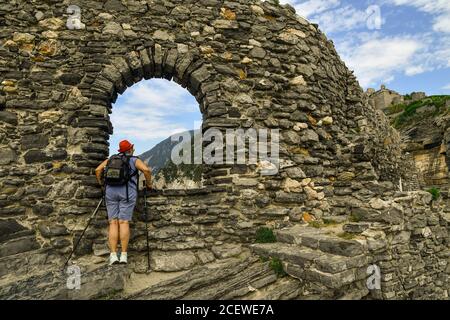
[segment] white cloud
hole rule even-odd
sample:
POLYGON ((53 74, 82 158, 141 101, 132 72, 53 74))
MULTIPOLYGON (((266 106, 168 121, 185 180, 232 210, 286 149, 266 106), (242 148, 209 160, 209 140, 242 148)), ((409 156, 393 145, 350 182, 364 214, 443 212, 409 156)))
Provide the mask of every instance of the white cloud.
POLYGON ((401 75, 412 77, 422 73, 450 67, 450 0, 381 0, 367 1, 366 5, 375 4, 364 10, 365 6, 355 1, 339 0, 284 0, 283 3, 289 3, 295 7, 299 15, 305 16, 310 20, 319 24, 320 28, 332 38, 339 53, 348 66, 353 69, 363 87, 375 86, 392 81, 397 77, 401 75), (397 32, 391 29, 378 29, 379 26, 387 22, 392 23, 388 18, 392 12, 398 9, 392 6, 409 6, 430 15, 427 19, 432 29, 428 31, 412 32, 408 34, 397 32), (371 29, 371 26, 376 22, 377 27, 371 29), (372 11, 371 7, 380 11, 372 11))
POLYGON ((420 66, 410 66, 406 68, 405 73, 406 75, 411 76, 415 75, 420 74, 426 71, 427 70, 423 67, 425 66, 418 65, 420 66))
POLYGON ((142 81, 128 89, 124 95, 120 97, 126 105, 131 104, 133 105, 133 110, 141 112, 140 109, 145 108, 147 112, 157 116, 163 116, 177 112, 194 112, 199 110, 198 105, 188 91, 174 82, 160 79, 155 79, 148 81, 142 81))
POLYGON ((365 11, 358 10, 350 6, 344 6, 346 7, 339 8, 335 10, 331 10, 323 13, 315 17, 314 19, 319 25, 322 30, 327 33, 340 32, 347 31, 366 25, 367 19, 367 15, 365 11))
POLYGON ((437 17, 434 21, 433 30, 439 32, 450 33, 450 11, 446 14, 444 14, 437 17))
POLYGON ((450 35, 445 37, 440 37, 438 41, 439 42, 435 49, 430 53, 439 63, 440 67, 450 67, 450 35))
POLYGON ((333 33, 347 31, 357 28, 364 27, 369 29, 373 29, 376 23, 376 28, 380 28, 384 21, 381 16, 381 7, 377 5, 372 5, 362 9, 358 9, 351 5, 344 5, 341 0, 310 0, 306 1, 296 0, 285 0, 281 3, 288 3, 293 5, 299 15, 307 18, 311 21, 317 23, 321 29, 326 33, 333 33))
POLYGON ((422 44, 417 40, 407 37, 392 37, 378 38, 369 38, 359 43, 358 40, 345 42, 340 49, 343 59, 356 74, 360 82, 361 86, 366 87, 374 85, 381 81, 382 82, 388 83, 394 79, 395 73, 400 72, 418 72, 418 69, 412 70, 413 56, 422 48, 422 44))
POLYGON ((450 90, 450 83, 448 84, 441 89, 450 90))
POLYGON ((450 36, 436 37, 431 33, 412 35, 385 36, 379 32, 375 33, 359 33, 353 32, 336 41, 336 48, 342 58, 350 68, 354 70, 357 77, 363 87, 375 86, 392 81, 396 75, 403 74, 407 76, 414 76, 425 72, 429 72, 450 67, 450 36))
POLYGON ((406 5, 413 6, 425 12, 434 13, 439 13, 443 11, 450 11, 450 2, 447 0, 391 0, 392 3, 396 5, 406 5))
POLYGON ((437 32, 450 33, 450 0, 390 0, 390 2, 397 6, 404 5, 412 6, 416 8, 421 11, 431 14, 435 15, 433 23, 433 30, 437 32))
POLYGON ((185 89, 175 83, 164 80, 151 80, 141 82, 128 89, 123 96, 119 97, 113 108, 113 112, 111 118, 114 128, 114 135, 128 138, 134 140, 144 141, 154 139, 164 139, 177 132, 183 132, 193 128, 194 124, 186 124, 186 118, 189 117, 195 118, 195 112, 199 112, 199 107, 193 96, 185 89))

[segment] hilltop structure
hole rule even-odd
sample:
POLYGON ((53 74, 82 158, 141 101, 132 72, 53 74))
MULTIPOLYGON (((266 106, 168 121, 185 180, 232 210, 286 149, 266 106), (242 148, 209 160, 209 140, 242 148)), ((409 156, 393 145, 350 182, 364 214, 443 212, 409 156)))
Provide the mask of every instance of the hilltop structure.
POLYGON ((381 110, 385 110, 394 105, 403 104, 409 104, 422 99, 426 97, 426 94, 423 92, 414 92, 406 97, 400 94, 393 90, 389 89, 383 84, 380 89, 376 92, 374 88, 370 88, 365 92, 369 99, 369 104, 377 109, 381 110))

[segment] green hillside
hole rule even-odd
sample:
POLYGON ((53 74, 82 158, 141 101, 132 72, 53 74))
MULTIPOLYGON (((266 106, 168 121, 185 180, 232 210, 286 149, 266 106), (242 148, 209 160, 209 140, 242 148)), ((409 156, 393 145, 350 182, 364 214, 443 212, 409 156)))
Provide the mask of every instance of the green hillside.
MULTIPOLYGON (((396 129, 401 129, 419 121, 429 118, 434 118, 438 116, 445 115, 450 112, 450 96, 446 95, 438 95, 427 97, 409 104, 405 103, 390 106, 386 111, 387 116, 397 114, 392 120, 392 124, 396 129)), ((407 95, 405 100, 406 102, 408 97, 407 95)))

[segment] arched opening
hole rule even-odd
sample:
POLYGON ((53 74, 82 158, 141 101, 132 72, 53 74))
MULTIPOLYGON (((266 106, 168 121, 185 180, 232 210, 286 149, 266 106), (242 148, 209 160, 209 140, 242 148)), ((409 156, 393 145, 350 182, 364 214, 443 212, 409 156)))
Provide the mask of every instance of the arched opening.
MULTIPOLYGON (((117 152, 117 143, 122 139, 131 139, 126 132, 120 133, 120 126, 116 118, 121 116, 120 110, 131 113, 133 117, 125 122, 127 128, 139 131, 139 122, 145 128, 149 123, 166 130, 164 135, 187 129, 199 128, 201 123, 195 124, 195 119, 202 119, 201 133, 211 128, 222 133, 229 129, 239 127, 241 119, 240 103, 232 103, 235 92, 239 91, 234 75, 219 75, 211 64, 202 57, 197 49, 188 50, 184 47, 165 48, 157 43, 147 48, 140 49, 112 59, 97 75, 95 79, 84 85, 79 102, 73 94, 70 99, 83 108, 89 106, 90 117, 74 119, 74 133, 84 139, 80 147, 76 146, 79 140, 73 138, 73 152, 81 165, 88 165, 90 170, 108 155, 117 152), (188 97, 198 117, 187 117, 181 113, 177 115, 192 125, 172 126, 159 117, 159 122, 140 120, 136 110, 143 109, 152 105, 141 104, 140 94, 146 91, 144 83, 150 83, 153 100, 159 100, 166 90, 155 85, 156 82, 168 84, 175 87, 188 97), (227 93, 220 83, 227 79, 234 83, 232 93, 227 93), (99 148, 95 149, 90 145, 85 146, 85 141, 97 142, 99 148), (121 108, 121 104, 131 103, 131 107, 121 108), (118 137, 110 136, 119 133, 118 137)), ((139 198, 135 209, 131 239, 128 250, 134 257, 132 269, 139 270, 147 266, 146 252, 148 252, 145 235, 148 234, 152 269, 159 271, 174 271, 185 270, 195 265, 205 263, 204 254, 210 259, 215 259, 211 247, 226 243, 232 243, 241 248, 237 243, 253 234, 248 225, 238 232, 233 229, 239 220, 239 211, 229 213, 232 206, 240 200, 226 197, 232 191, 233 176, 247 173, 242 169, 234 173, 227 163, 211 164, 201 162, 204 185, 200 188, 193 188, 189 190, 175 190, 168 188, 139 198), (173 261, 178 261, 176 266, 171 265, 173 261)), ((84 202, 81 208, 79 203, 75 203, 70 209, 69 213, 88 213, 95 203, 100 188, 96 185, 85 186, 81 180, 79 198, 91 195, 92 200, 84 202)), ((104 222, 98 222, 95 239, 86 239, 85 254, 91 253, 103 255, 107 246, 104 222)), ((168 102, 176 102, 175 95, 169 95, 168 102)), ((188 112, 185 105, 175 111, 188 112)), ((138 149, 137 155, 146 150, 138 149)), ((152 116, 153 111, 147 114, 152 116)), ((139 141, 131 141, 135 144, 139 141)))
POLYGON ((127 139, 135 145, 135 155, 138 156, 152 168, 155 189, 187 189, 200 188, 202 184, 202 165, 196 164, 175 164, 171 159, 172 149, 179 141, 173 141, 172 136, 176 134, 199 134, 202 121, 202 115, 197 101, 189 92, 173 81, 162 79, 153 79, 149 80, 143 80, 130 87, 117 99, 112 108, 113 112, 110 117, 114 133, 109 138, 109 156, 117 153, 119 142, 127 139))

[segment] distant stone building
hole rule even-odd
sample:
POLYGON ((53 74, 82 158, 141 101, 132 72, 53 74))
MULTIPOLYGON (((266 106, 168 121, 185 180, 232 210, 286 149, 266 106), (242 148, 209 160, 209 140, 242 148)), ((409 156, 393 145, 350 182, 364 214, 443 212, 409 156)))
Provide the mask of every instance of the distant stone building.
POLYGON ((384 110, 388 108, 393 105, 404 103, 408 105, 413 102, 420 100, 427 97, 425 92, 412 92, 409 96, 404 96, 400 94, 393 90, 389 89, 384 85, 381 85, 381 89, 377 91, 372 88, 367 89, 366 94, 369 99, 369 104, 380 110, 384 110))
POLYGON ((365 92, 369 98, 369 103, 376 108, 382 110, 383 110, 393 105, 405 102, 404 101, 404 97, 398 93, 392 90, 388 89, 383 84, 380 89, 381 90, 376 91, 372 88, 370 88, 365 92))
POLYGON ((426 97, 426 93, 424 92, 415 92, 411 93, 411 100, 412 102, 420 100, 426 97))

